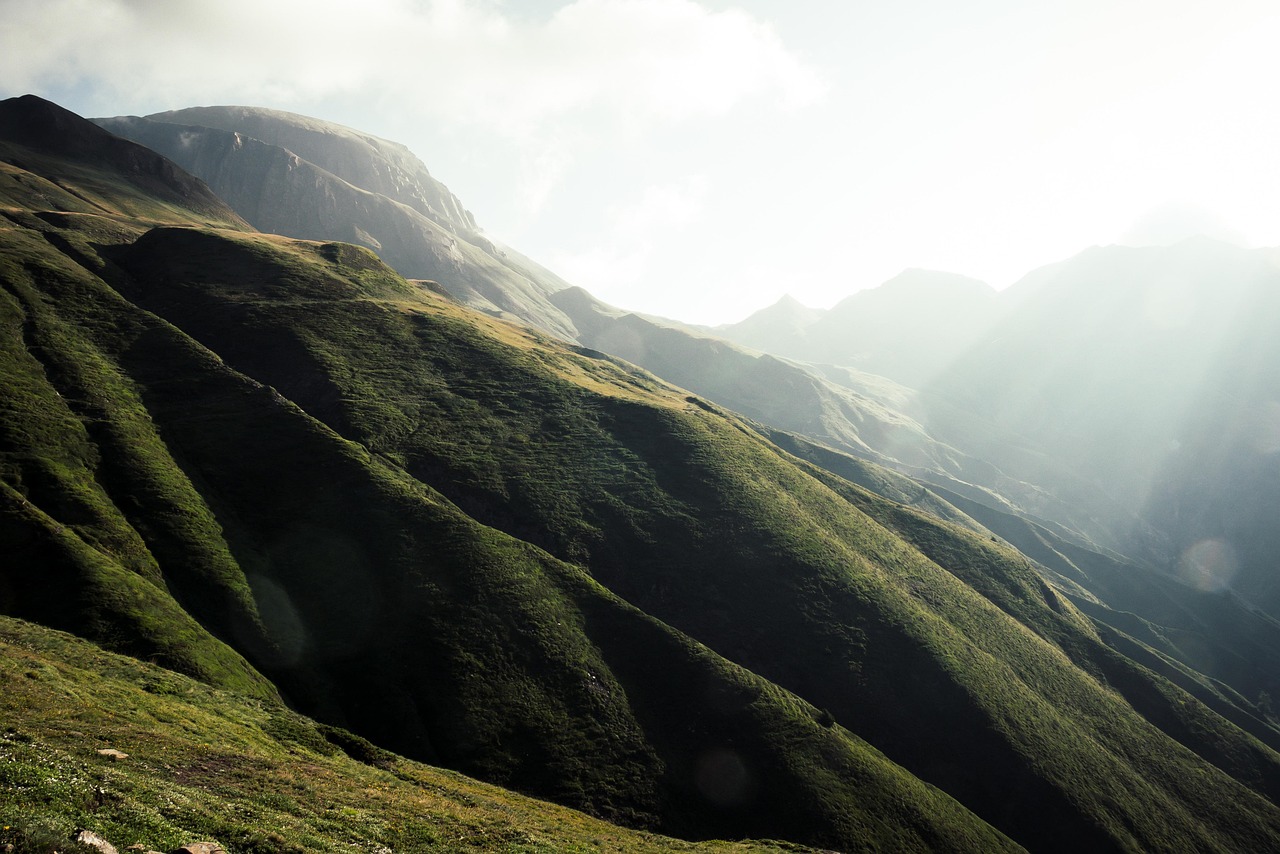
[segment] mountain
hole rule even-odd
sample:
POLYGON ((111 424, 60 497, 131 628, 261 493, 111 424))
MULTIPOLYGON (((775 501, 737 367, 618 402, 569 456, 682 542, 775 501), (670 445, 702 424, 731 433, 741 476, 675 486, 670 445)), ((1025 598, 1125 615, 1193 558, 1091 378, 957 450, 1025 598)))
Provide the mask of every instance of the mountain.
POLYGON ((483 236, 462 204, 403 146, 330 123, 284 112, 242 107, 202 107, 143 117, 120 117, 94 120, 105 129, 154 149, 205 181, 249 222, 262 231, 310 240, 338 240, 368 247, 406 277, 447 282, 453 293, 476 309, 526 322, 565 338, 574 337, 573 325, 545 299, 549 293, 567 285, 544 268, 483 236))
MULTIPOLYGON (((306 239, 346 241, 369 247, 405 277, 436 280, 465 305, 492 315, 515 319, 562 338, 623 357, 676 384, 775 427, 796 432, 992 503, 1074 526, 1087 538, 1106 536, 1036 486, 1020 482, 983 459, 937 439, 924 424, 939 411, 914 406, 915 393, 863 371, 811 367, 771 356, 750 355, 689 327, 608 307, 507 247, 498 247, 474 230, 471 215, 439 213, 466 210, 404 147, 326 122, 282 112, 240 107, 204 107, 159 114, 145 119, 134 117, 95 120, 100 126, 157 149, 205 179, 249 221, 262 230, 306 239)), ((963 319, 951 291, 970 301, 987 287, 971 280, 917 271, 847 302, 877 306, 883 323, 901 320, 911 296, 937 295, 939 323, 963 319)), ((779 310, 801 319, 808 311, 782 303, 779 310)))
POLYGON ((299 854, 303 852, 485 850, 733 851, 808 851, 800 846, 722 842, 692 843, 631 830, 395 756, 346 731, 309 720, 278 705, 265 706, 140 661, 106 653, 81 639, 10 618, 0 618, 0 711, 7 726, 0 739, 3 756, 0 843, 19 851, 101 851, 72 842, 86 828, 121 851, 127 844, 167 851, 205 839, 236 853, 299 854))
POLYGON ((1092 548, 1115 547, 1119 540, 1080 508, 1080 495, 1089 497, 1088 508, 1105 505, 1114 511, 1111 520, 1124 517, 1122 508, 1112 506, 1095 486, 1076 477, 1062 465, 1055 486, 1069 485, 1075 492, 1063 491, 1063 497, 1039 484, 1014 478, 990 461, 989 444, 1017 450, 1027 444, 1019 436, 952 404, 944 396, 922 392, 853 368, 799 362, 741 348, 721 338, 673 322, 642 316, 605 304, 579 288, 565 288, 549 297, 574 323, 581 343, 638 364, 656 375, 769 426, 805 436, 824 445, 891 468, 926 483, 953 490, 990 507, 1016 513, 1058 529, 1063 536, 1092 548), (955 440, 955 445, 938 437, 944 435, 955 440))
POLYGON ((1019 443, 992 443, 978 451, 971 439, 922 414, 935 434, 991 461, 1011 475, 1069 495, 1063 472, 1111 499, 1107 505, 1084 498, 1078 502, 1112 530, 1125 551, 1145 557, 1195 585, 1214 590, 1232 589, 1275 616, 1280 610, 1271 557, 1277 545, 1273 511, 1280 496, 1280 475, 1275 468, 1274 415, 1270 408, 1280 386, 1274 367, 1280 362, 1271 324, 1280 321, 1280 271, 1272 254, 1198 239, 1167 247, 1100 247, 1026 277, 1007 292, 1009 315, 931 385, 937 396, 1021 438, 1019 443), (1037 456, 1009 452, 1019 445, 1036 449, 1037 456), (1133 518, 1118 516, 1115 506, 1133 508, 1133 518))
MULTIPOLYGON (((0 611, 72 631, 278 708, 277 694, 298 710, 380 746, 623 823, 690 838, 768 838, 843 850, 1263 850, 1280 845, 1280 764, 1269 723, 1217 698, 1182 670, 1161 676, 1142 641, 1099 624, 1043 580, 1027 557, 988 535, 917 511, 787 451, 753 423, 615 357, 466 309, 432 285, 404 280, 366 248, 209 226, 192 210, 160 223, 118 212, 148 200, 122 177, 95 214, 32 205, 28 186, 57 179, 78 192, 74 162, 30 176, 15 144, 0 190, 7 211, 0 262, 0 546, 7 557, 0 611)), ((910 488, 886 472, 881 490, 910 488)))
POLYGON ((825 314, 824 310, 811 308, 802 304, 789 295, 784 295, 778 302, 755 313, 738 323, 719 326, 712 330, 715 334, 753 349, 778 354, 795 354, 806 350, 806 331, 825 314))
POLYGON ((856 292, 826 312, 815 313, 784 301, 741 322, 719 328, 716 333, 745 345, 805 361, 844 366, 887 377, 910 387, 920 387, 955 360, 996 321, 998 314, 996 292, 983 282, 954 274, 910 268, 878 287, 856 292))

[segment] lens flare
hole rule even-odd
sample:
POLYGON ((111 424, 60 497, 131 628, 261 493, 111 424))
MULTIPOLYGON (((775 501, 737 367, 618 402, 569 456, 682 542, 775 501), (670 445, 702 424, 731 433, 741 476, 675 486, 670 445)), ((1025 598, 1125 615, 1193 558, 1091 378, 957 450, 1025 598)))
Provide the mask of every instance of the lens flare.
POLYGON ((274 654, 277 659, 272 664, 286 666, 295 664, 301 659, 309 644, 308 632, 287 591, 272 580, 262 575, 248 574, 247 580, 252 590, 262 620, 276 644, 274 654))
POLYGON ((719 748, 704 753, 698 761, 696 773, 696 783, 701 793, 709 800, 721 806, 739 806, 747 801, 752 785, 752 777, 741 757, 734 751, 724 748, 719 748))
POLYGON ((1205 539, 1194 544, 1184 552, 1179 564, 1178 573, 1183 580, 1199 589, 1207 591, 1220 591, 1229 587, 1238 570, 1238 561, 1235 550, 1230 544, 1220 539, 1205 539))

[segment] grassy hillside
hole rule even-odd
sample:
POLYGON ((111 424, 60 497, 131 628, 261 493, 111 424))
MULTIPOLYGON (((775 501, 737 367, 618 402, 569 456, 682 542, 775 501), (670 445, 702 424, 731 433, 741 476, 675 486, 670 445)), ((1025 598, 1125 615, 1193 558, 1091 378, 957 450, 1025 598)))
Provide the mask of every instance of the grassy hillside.
MULTIPOLYGON (((5 410, 0 421, 0 543, 8 554, 0 611, 69 629, 272 706, 278 694, 295 708, 391 749, 626 824, 688 837, 778 838, 842 850, 1261 850, 1280 845, 1280 756, 1176 685, 1108 645, 1087 616, 1044 584, 1026 559, 981 531, 931 519, 787 453, 742 419, 622 361, 466 310, 428 284, 405 282, 365 249, 201 226, 198 213, 162 226, 107 206, 95 213, 25 208, 7 209, 0 300, 5 410)), ((112 184, 123 206, 137 190, 112 184)))
POLYGON ((437 489, 468 514, 588 569, 597 580, 649 613, 812 702, 922 778, 941 786, 1015 837, 1045 845, 1048 838, 1159 845, 1184 837, 1208 843, 1227 832, 1253 839, 1271 832, 1245 814, 1273 808, 1227 778, 1271 788, 1277 756, 1146 671, 1121 669, 1151 717, 1171 716, 1192 733, 1214 719, 1212 737, 1173 739, 1120 699, 1102 664, 1112 662, 1089 621, 1046 590, 1028 564, 947 527, 915 543, 887 519, 865 515, 867 495, 849 484, 815 477, 732 417, 606 359, 593 359, 529 332, 476 317, 425 290, 414 296, 394 289, 328 300, 262 275, 230 279, 218 263, 269 245, 224 234, 154 231, 120 259, 132 278, 131 295, 343 434, 437 489), (1228 810, 1244 812, 1210 827, 1197 818, 1221 788, 1235 792, 1228 810), (1204 760, 1219 763, 1204 791, 1189 772, 1204 760), (1108 818, 1118 806, 1127 819, 1108 818))
POLYGON ((79 829, 91 829, 121 849, 134 844, 165 851, 198 840, 216 841, 232 852, 425 851, 485 850, 507 852, 804 851, 794 844, 712 842, 697 844, 630 830, 393 755, 346 731, 318 724, 281 706, 213 688, 148 664, 105 652, 74 637, 8 618, 0 618, 0 825, 0 845, 12 844, 18 853, 78 850, 69 840, 79 829), (118 761, 97 753, 104 748, 129 754, 118 761))
MULTIPOLYGON (((472 521, 431 490, 360 445, 344 441, 268 387, 248 379, 165 323, 136 310, 85 271, 43 266, 29 257, 51 302, 68 307, 26 320, 37 331, 78 320, 85 357, 108 361, 146 405, 146 422, 157 426, 168 454, 119 462, 125 481, 198 483, 201 491, 178 509, 209 507, 220 525, 155 533, 180 539, 174 546, 233 557, 225 577, 189 578, 196 568, 181 559, 157 564, 161 580, 203 625, 231 640, 298 705, 401 750, 636 825, 656 825, 692 835, 777 835, 848 846, 861 839, 894 839, 894 847, 918 847, 921 839, 971 835, 978 848, 1000 843, 976 819, 844 733, 821 725, 817 711, 672 634, 544 554, 472 521), (753 781, 750 790, 718 800, 698 760, 724 749, 753 781), (881 820, 880 802, 917 804, 890 825, 881 820), (672 675, 666 680, 635 678, 613 672, 619 664, 672 675), (238 612, 227 607, 238 587, 252 592, 238 612), (218 594, 184 593, 200 581, 218 594), (680 667, 687 689, 673 690, 680 667)), ((176 257, 208 276, 231 268, 265 298, 257 307, 269 310, 273 294, 323 320, 325 304, 384 311, 374 299, 412 300, 416 291, 360 249, 168 229, 149 232, 127 252, 131 259, 164 257, 151 244, 174 240, 184 247, 176 257), (220 247, 221 266, 198 249, 209 243, 220 247)), ((72 577, 20 587, 13 610, 54 621, 36 609, 41 596, 74 597, 81 582, 72 577)), ((162 648, 177 667, 226 685, 227 679, 200 668, 199 635, 188 645, 177 639, 162 648)), ((109 597, 100 607, 118 621, 130 616, 169 626, 162 594, 156 603, 122 607, 109 597)), ((95 518, 82 523, 85 539, 105 539, 95 518)), ((58 397, 77 397, 90 388, 59 385, 58 397)), ((117 644, 137 632, 96 633, 117 644)), ((27 504, 51 507, 41 494, 28 493, 27 504)), ((223 295, 244 303, 247 295, 231 287, 223 295)))

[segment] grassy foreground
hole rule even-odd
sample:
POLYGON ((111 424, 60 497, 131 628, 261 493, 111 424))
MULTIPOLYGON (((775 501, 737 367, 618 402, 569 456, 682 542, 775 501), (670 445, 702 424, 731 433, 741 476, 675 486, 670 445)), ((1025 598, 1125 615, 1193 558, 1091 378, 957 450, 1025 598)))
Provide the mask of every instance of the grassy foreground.
MULTIPOLYGON (((417 851, 811 851, 786 843, 683 842, 652 834, 626 830, 579 813, 389 754, 346 732, 317 724, 278 705, 216 689, 152 665, 103 651, 72 636, 0 616, 0 827, 0 846, 14 843, 16 851, 47 851, 48 842, 66 843, 79 829, 91 829, 122 850, 133 843, 165 851, 198 839, 216 841, 232 852, 417 851), (129 754, 121 761, 98 755, 106 747, 129 754)), ((76 850, 74 845, 59 844, 58 851, 76 850)))

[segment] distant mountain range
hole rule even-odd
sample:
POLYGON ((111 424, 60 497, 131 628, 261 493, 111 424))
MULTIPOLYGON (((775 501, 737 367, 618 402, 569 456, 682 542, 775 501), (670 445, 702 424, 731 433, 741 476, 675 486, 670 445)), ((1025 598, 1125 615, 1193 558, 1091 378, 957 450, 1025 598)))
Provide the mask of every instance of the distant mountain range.
POLYGON ((998 319, 1000 310, 995 290, 982 282, 953 274, 922 270, 908 270, 878 287, 857 292, 826 311, 810 310, 787 298, 739 323, 717 328, 716 333, 747 346, 806 361, 851 367, 886 377, 918 389, 973 345, 998 319))
MULTIPOLYGON (((1270 258, 1205 243, 1152 251, 1098 250, 1029 277, 1006 302, 972 281, 915 272, 850 305, 901 317, 908 293, 935 294, 935 312, 899 338, 865 325, 881 361, 821 365, 759 353, 671 323, 614 310, 479 234, 464 207, 400 146, 310 119, 240 107, 91 123, 30 95, 0 103, 0 555, 0 613, 67 631, 250 699, 217 706, 238 723, 201 730, 193 689, 70 647, 12 621, 2 631, 33 646, 22 695, 45 709, 44 669, 96 668, 125 704, 132 679, 174 703, 120 706, 159 717, 152 742, 102 712, 100 692, 47 678, 90 706, 59 729, 23 722, 21 780, 0 806, 42 810, 49 820, 129 834, 243 834, 202 807, 142 810, 139 779, 103 773, 97 796, 59 800, 31 757, 66 750, 66 730, 137 739, 144 768, 183 768, 171 723, 214 739, 205 768, 251 772, 290 738, 311 752, 327 745, 425 780, 380 749, 443 766, 628 826, 691 839, 772 839, 780 850, 1267 850, 1280 847, 1280 728, 1269 700, 1280 675, 1280 623, 1230 593, 1232 584, 1265 607, 1265 567, 1240 537, 1267 535, 1270 445, 1270 258), (1218 308, 1158 305, 1149 328, 1133 319, 1151 301, 1139 284, 1173 271, 1196 293, 1201 282, 1233 282, 1218 308), (1133 504, 1136 481, 1154 469, 1162 500, 1133 504), (918 372, 915 386, 867 372, 870 365, 918 372), (318 231, 290 236, 263 232, 269 221, 318 231), (1160 397, 1172 387, 1192 392, 1181 410, 1160 397), (289 717, 282 702, 322 723, 289 717)), ((414 846, 395 834, 404 813, 368 810, 359 844, 414 846)), ((276 816, 313 802, 282 787, 260 795, 276 816)), ((191 777, 173 772, 172 804, 191 777)))

